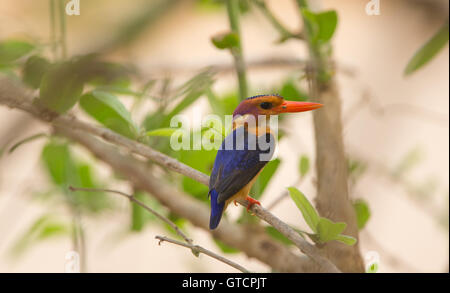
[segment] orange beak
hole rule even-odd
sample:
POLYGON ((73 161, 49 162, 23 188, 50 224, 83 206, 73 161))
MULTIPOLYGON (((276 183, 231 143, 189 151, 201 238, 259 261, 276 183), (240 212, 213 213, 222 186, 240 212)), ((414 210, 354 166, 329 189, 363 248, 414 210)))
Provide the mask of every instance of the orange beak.
POLYGON ((284 101, 281 105, 273 109, 278 113, 291 113, 308 111, 317 109, 323 106, 323 104, 310 102, 302 102, 288 101, 284 101))

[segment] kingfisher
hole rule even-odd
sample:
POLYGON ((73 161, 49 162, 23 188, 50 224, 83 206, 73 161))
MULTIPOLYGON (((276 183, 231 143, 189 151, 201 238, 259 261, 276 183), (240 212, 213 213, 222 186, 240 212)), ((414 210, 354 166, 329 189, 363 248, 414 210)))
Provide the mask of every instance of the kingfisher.
POLYGON ((211 213, 209 226, 211 230, 216 229, 227 206, 233 201, 236 206, 236 200, 243 199, 248 201, 247 211, 255 204, 261 203, 248 195, 251 188, 260 173, 273 154, 275 143, 274 134, 267 123, 272 115, 308 111, 323 107, 321 103, 289 101, 278 95, 257 95, 245 99, 238 105, 233 114, 231 133, 225 137, 217 153, 210 178, 208 195, 211 203, 211 213))

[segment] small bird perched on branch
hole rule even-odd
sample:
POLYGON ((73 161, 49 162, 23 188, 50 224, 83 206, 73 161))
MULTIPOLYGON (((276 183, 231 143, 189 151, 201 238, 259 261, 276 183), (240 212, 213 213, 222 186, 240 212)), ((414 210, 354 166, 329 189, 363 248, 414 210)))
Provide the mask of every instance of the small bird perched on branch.
POLYGON ((223 213, 230 202, 245 198, 249 202, 247 209, 260 202, 248 196, 249 191, 263 168, 272 157, 275 145, 274 135, 267 123, 271 115, 277 115, 283 113, 288 113, 309 111, 322 107, 320 103, 286 101, 280 95, 260 95, 247 98, 238 105, 233 114, 233 130, 224 140, 216 156, 209 184, 209 195, 211 199, 210 229, 217 228, 223 213))

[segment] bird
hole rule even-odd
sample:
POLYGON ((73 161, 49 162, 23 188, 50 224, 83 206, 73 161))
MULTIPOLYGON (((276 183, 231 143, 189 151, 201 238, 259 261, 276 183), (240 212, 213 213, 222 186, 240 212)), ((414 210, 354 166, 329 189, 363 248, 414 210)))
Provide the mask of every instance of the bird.
POLYGON ((258 95, 244 99, 236 108, 233 113, 232 126, 232 131, 226 136, 217 152, 210 178, 208 197, 210 198, 211 210, 209 227, 212 231, 217 228, 224 212, 232 201, 236 206, 236 200, 248 200, 247 211, 255 204, 261 203, 248 195, 251 188, 260 173, 273 154, 274 146, 274 133, 262 120, 269 121, 270 116, 285 113, 303 112, 317 109, 323 106, 321 103, 290 101, 278 95, 258 95), (262 159, 263 155, 267 156, 262 159))

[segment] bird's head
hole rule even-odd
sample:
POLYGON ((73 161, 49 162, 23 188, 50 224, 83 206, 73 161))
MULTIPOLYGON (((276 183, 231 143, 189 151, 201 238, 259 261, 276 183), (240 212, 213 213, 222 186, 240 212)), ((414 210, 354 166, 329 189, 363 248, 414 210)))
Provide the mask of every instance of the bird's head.
POLYGON ((271 115, 277 115, 283 113, 291 113, 308 111, 316 109, 321 107, 324 105, 317 103, 310 102, 306 102, 286 101, 283 97, 276 95, 260 95, 256 96, 250 97, 240 103, 233 113, 233 119, 237 116, 253 115, 256 119, 260 115, 270 116, 271 115))

